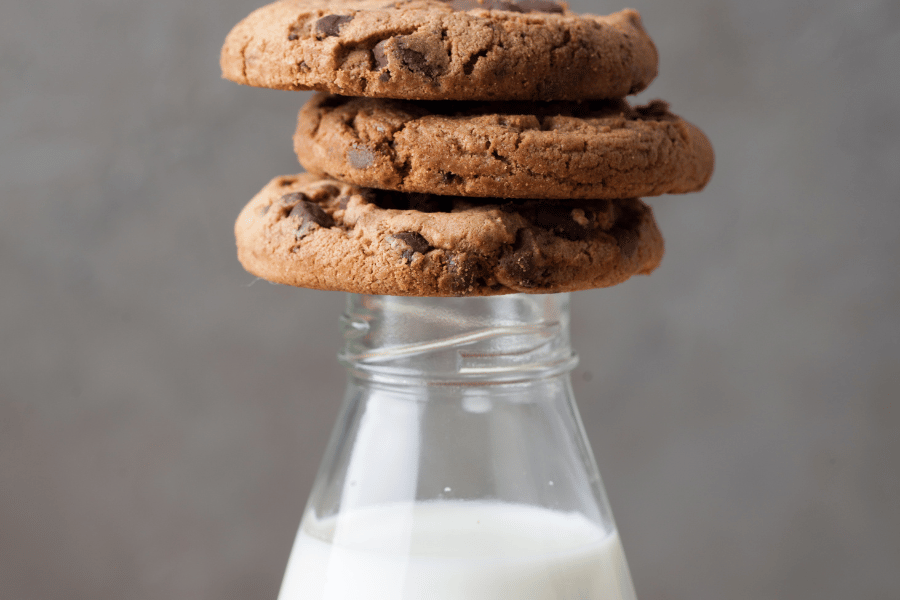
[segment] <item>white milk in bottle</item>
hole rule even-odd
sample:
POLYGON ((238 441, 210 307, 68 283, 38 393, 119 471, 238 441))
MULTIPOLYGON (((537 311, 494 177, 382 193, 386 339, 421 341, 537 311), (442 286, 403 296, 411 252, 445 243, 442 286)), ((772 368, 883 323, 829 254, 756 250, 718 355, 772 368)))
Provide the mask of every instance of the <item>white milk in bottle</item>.
POLYGON ((309 514, 303 522, 289 562, 278 600, 635 600, 634 591, 617 531, 607 532, 582 515, 514 504, 453 501, 432 501, 422 503, 396 504, 341 513, 340 518, 316 522, 309 514))

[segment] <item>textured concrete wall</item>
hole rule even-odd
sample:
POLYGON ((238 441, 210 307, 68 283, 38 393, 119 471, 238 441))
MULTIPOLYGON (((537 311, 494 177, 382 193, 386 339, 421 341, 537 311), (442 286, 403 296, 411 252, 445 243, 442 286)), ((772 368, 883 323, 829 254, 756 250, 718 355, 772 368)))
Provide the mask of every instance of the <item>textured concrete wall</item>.
MULTIPOLYGON (((0 599, 274 598, 305 498, 337 407, 343 375, 335 360, 340 296, 255 283, 235 261, 231 225, 240 207, 272 176, 297 170, 290 141, 295 113, 306 95, 244 88, 219 80, 216 55, 227 30, 256 5, 250 1, 38 0, 3 4, 0 30, 0 599)), ((639 0, 638 7, 661 52, 661 76, 642 98, 661 97, 706 129, 718 152, 718 171, 704 194, 653 199, 669 254, 657 274, 612 289, 578 293, 574 297, 575 343, 583 358, 573 381, 625 544, 641 599, 896 599, 900 593, 900 235, 900 77, 900 4, 893 0, 824 1, 639 0)), ((619 5, 575 1, 578 10, 611 11, 619 5)))

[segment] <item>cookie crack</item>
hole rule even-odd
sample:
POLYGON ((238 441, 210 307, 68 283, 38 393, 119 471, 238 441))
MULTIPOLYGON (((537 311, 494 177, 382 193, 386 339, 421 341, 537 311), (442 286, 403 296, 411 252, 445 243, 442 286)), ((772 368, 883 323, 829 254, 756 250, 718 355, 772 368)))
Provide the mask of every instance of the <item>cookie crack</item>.
POLYGON ((321 125, 322 121, 324 117, 324 113, 318 111, 314 114, 316 115, 314 127, 309 135, 310 138, 315 140, 318 142, 316 138, 321 125))
POLYGON ((571 32, 567 29, 563 29, 563 37, 562 41, 558 43, 552 44, 550 49, 550 53, 554 53, 559 50, 562 49, 571 44, 571 38, 572 40, 571 32))
POLYGON ((490 53, 490 48, 486 48, 481 50, 470 56, 468 60, 463 64, 463 70, 466 75, 471 75, 478 61, 482 58, 486 57, 490 53))
POLYGON ((247 73, 247 66, 246 53, 247 49, 252 41, 252 38, 249 38, 241 47, 240 51, 241 61, 241 75, 244 81, 244 82, 248 82, 247 73))
POLYGON ((491 156, 505 165, 510 167, 511 163, 510 158, 500 153, 496 148, 491 148, 491 156))
POLYGON ((408 176, 411 171, 411 162, 409 158, 406 158, 396 166, 397 173, 400 179, 400 186, 404 185, 405 180, 408 176))
POLYGON ((402 184, 411 171, 410 158, 401 159, 397 152, 395 145, 396 137, 402 133, 410 123, 405 121, 400 127, 392 132, 387 136, 384 144, 389 149, 390 161, 402 184))

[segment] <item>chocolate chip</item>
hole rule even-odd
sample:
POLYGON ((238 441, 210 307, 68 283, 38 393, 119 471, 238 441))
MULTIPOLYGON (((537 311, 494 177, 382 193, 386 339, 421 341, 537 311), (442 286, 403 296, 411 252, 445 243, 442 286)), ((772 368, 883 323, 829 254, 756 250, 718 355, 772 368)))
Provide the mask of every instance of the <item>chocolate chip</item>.
MULTIPOLYGON (((435 78, 441 73, 442 67, 430 63, 426 54, 409 47, 405 38, 401 37, 381 41, 373 47, 372 52, 376 70, 380 71, 386 69, 390 63, 387 53, 387 44, 390 40, 395 39, 392 51, 397 62, 409 71, 428 78, 435 78)), ((390 71, 386 71, 379 76, 380 81, 388 81, 390 77, 390 71)))
POLYGON ((388 59, 385 50, 385 45, 388 40, 383 40, 375 45, 372 51, 377 71, 380 70, 388 66, 388 59))
POLYGON ((316 203, 305 200, 301 200, 289 213, 289 217, 293 217, 300 220, 300 224, 295 233, 297 238, 301 238, 308 234, 317 227, 332 227, 334 224, 332 217, 327 213, 316 203))
POLYGON ((538 286, 538 281, 543 275, 542 269, 535 260, 535 254, 538 250, 532 233, 526 230, 520 230, 517 234, 516 242, 511 252, 504 254, 499 263, 500 269, 506 272, 508 276, 516 281, 518 286, 524 288, 533 288, 538 286))
POLYGON ((337 196, 341 192, 336 186, 329 184, 323 184, 312 191, 310 195, 311 199, 318 202, 324 201, 337 196))
POLYGON ((431 76, 431 68, 424 53, 405 47, 398 49, 398 55, 403 65, 413 72, 425 75, 431 76))
POLYGON ((558 236, 571 240, 581 240, 587 238, 593 229, 588 226, 593 220, 593 216, 589 211, 582 209, 584 223, 580 223, 575 220, 572 207, 562 206, 547 205, 535 207, 530 219, 536 226, 549 230, 558 236))
POLYGON ((423 236, 415 232, 402 232, 391 235, 391 237, 404 243, 408 248, 401 253, 403 259, 410 263, 415 253, 419 253, 424 254, 429 251, 432 247, 423 236))
POLYGON ((530 255, 522 252, 517 252, 504 257, 501 262, 501 267, 516 281, 518 286, 524 288, 532 288, 537 286, 535 279, 537 274, 537 270, 530 255))
POLYGON ((294 41, 300 38, 303 30, 303 23, 293 23, 290 27, 287 38, 290 41, 294 41))
POLYGON ((440 74, 441 69, 438 66, 430 64, 425 54, 406 46, 405 40, 399 39, 397 41, 395 55, 401 64, 410 71, 428 78, 433 78, 440 74))
POLYGON ((328 15, 321 18, 317 21, 315 26, 317 38, 322 39, 326 37, 332 37, 339 36, 340 32, 340 26, 352 20, 354 16, 334 15, 328 15))
POLYGON ((520 200, 507 202, 501 206, 501 210, 508 213, 517 213, 536 226, 549 231, 560 237, 571 240, 581 240, 589 237, 596 227, 596 220, 593 211, 569 204, 555 204, 543 201, 520 200))
POLYGON ((295 192, 287 194, 280 197, 278 201, 281 204, 290 208, 292 208, 297 202, 308 200, 308 198, 305 193, 299 192, 295 192))
POLYGON ((622 200, 618 202, 618 213, 615 226, 610 229, 609 234, 615 238, 621 252, 624 257, 629 258, 633 256, 639 245, 639 240, 638 233, 641 221, 641 211, 639 206, 635 206, 635 201, 622 200))
POLYGON ((484 286, 485 265, 483 261, 477 257, 464 253, 450 255, 447 261, 447 270, 451 277, 449 285, 451 290, 454 294, 463 295, 476 291, 476 289, 484 286))
POLYGON ((374 163, 375 159, 375 154, 369 149, 363 146, 355 145, 348 152, 348 160, 354 169, 366 169, 374 163))
POLYGON ((622 254, 627 258, 633 257, 638 245, 638 237, 632 229, 617 229, 611 232, 615 238, 622 254))

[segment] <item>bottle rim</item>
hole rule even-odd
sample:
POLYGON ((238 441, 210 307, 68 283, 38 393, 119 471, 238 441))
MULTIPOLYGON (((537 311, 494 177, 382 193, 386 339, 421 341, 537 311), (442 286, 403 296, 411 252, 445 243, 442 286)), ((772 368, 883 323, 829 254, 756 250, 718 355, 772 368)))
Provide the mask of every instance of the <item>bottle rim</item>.
POLYGON ((384 297, 351 297, 346 312, 341 318, 346 343, 337 358, 355 378, 400 384, 459 385, 491 385, 530 381, 567 373, 575 368, 579 359, 570 347, 568 294, 554 297, 511 297, 483 300, 479 303, 445 303, 432 299, 407 299, 400 302, 384 297), (422 325, 429 320, 436 329, 429 335, 423 334, 422 325))

